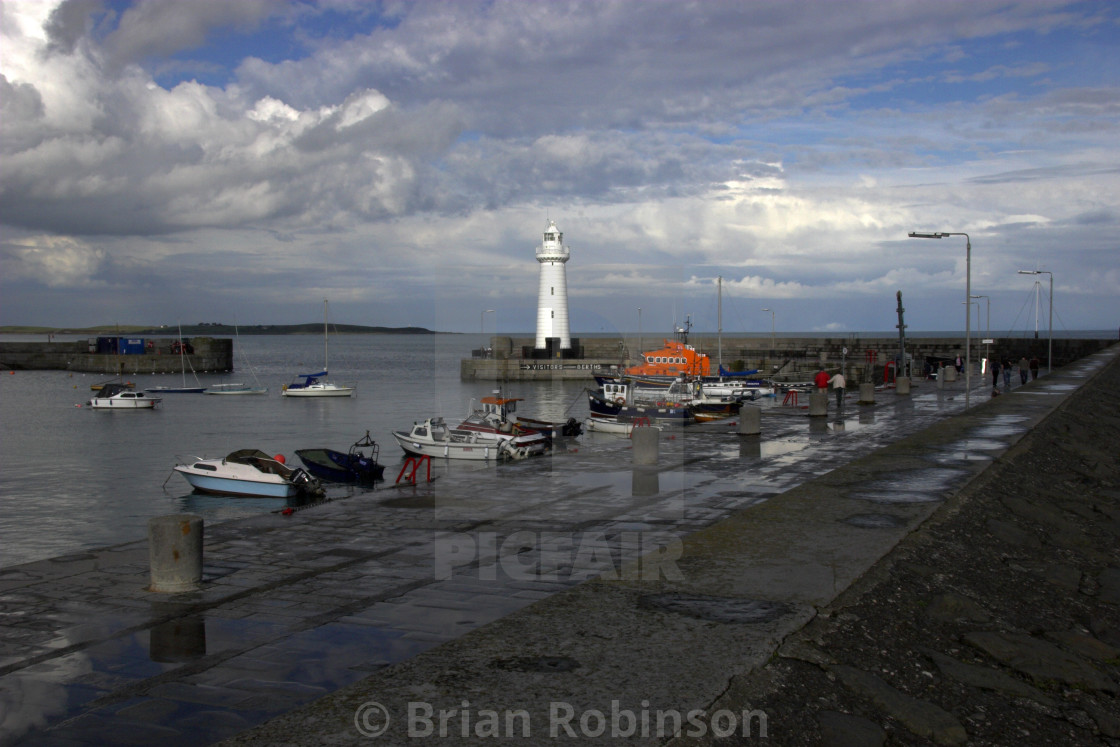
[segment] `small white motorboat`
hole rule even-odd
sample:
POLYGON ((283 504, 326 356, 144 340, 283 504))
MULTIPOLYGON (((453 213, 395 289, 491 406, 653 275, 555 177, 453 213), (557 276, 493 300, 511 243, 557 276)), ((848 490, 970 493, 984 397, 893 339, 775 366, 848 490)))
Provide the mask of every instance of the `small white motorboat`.
POLYGON ((211 494, 244 497, 265 497, 286 498, 298 496, 320 495, 324 492, 317 480, 302 469, 289 467, 279 458, 270 456, 264 452, 256 449, 244 449, 233 452, 222 459, 205 459, 196 457, 194 463, 175 465, 174 471, 179 472, 196 491, 211 494))
POLYGON ((530 435, 507 437, 497 434, 448 427, 442 416, 414 423, 410 431, 394 431, 393 436, 407 454, 415 456, 429 456, 453 459, 484 460, 505 458, 518 459, 545 453, 548 448, 548 441, 535 431, 530 435))
POLYGON ((154 409, 162 400, 145 392, 137 392, 130 389, 128 385, 116 383, 107 383, 87 402, 88 406, 97 409, 129 410, 146 409, 154 409))
POLYGON ((630 436, 635 427, 651 427, 661 431, 663 426, 657 425, 652 425, 647 422, 637 421, 620 421, 616 419, 590 417, 584 421, 584 426, 588 432, 599 432, 630 436))

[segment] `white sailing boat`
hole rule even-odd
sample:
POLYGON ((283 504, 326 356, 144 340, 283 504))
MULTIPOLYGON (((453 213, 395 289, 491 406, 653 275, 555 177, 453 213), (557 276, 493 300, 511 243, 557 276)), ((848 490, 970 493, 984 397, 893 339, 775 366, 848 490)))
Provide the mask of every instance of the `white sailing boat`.
POLYGON ((147 387, 144 391, 149 391, 158 392, 162 394, 175 393, 204 393, 206 389, 199 381, 196 373, 191 364, 192 375, 195 381, 195 386, 189 386, 186 381, 185 377, 185 373, 188 362, 186 355, 187 346, 182 339, 181 323, 178 327, 178 351, 180 358, 182 378, 182 386, 178 387, 162 386, 147 387))
POLYGON ((298 374, 296 381, 285 386, 281 392, 281 396, 294 397, 350 397, 354 392, 356 387, 332 383, 328 379, 328 346, 329 342, 328 327, 328 301, 324 299, 324 365, 322 371, 310 374, 298 374))
POLYGON ((262 385, 253 367, 249 362, 239 341, 239 332, 235 324, 235 334, 238 344, 238 349, 245 364, 254 379, 253 385, 241 382, 220 383, 210 386, 205 393, 209 395, 255 395, 268 393, 268 388, 262 385))

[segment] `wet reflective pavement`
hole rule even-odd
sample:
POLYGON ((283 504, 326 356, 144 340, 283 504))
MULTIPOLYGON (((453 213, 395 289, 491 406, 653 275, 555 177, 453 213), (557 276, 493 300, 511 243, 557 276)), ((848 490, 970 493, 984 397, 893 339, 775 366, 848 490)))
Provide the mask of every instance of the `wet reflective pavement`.
MULTIPOLYGON (((495 677, 566 660, 554 651, 519 658, 497 625, 488 640, 482 628, 542 600, 571 599, 541 630, 593 628, 588 611, 652 615, 662 636, 717 622, 764 654, 777 632, 802 625, 815 606, 834 596, 1109 361, 1115 349, 1079 362, 988 402, 986 386, 972 390, 972 409, 963 415, 963 381, 941 388, 924 381, 907 397, 880 389, 874 406, 858 405, 852 393, 838 414, 831 398, 828 418, 808 418, 806 408, 765 407, 760 438, 737 436, 734 422, 660 433, 658 466, 635 468, 628 438, 592 432, 550 457, 498 465, 435 462, 431 484, 336 494, 335 500, 287 515, 272 514, 206 527, 202 590, 172 595, 149 593, 147 540, 0 570, 0 743, 86 744, 127 741, 197 744, 223 740, 379 673, 389 694, 441 659, 445 668, 464 654, 452 645, 474 630, 477 649, 514 667, 490 666, 495 677), (414 671, 390 666, 414 661, 414 671)), ((351 718, 327 726, 341 738, 360 738, 351 718)), ((695 683, 687 671, 664 689, 666 699, 695 683)), ((715 650, 728 643, 713 633, 715 650)))

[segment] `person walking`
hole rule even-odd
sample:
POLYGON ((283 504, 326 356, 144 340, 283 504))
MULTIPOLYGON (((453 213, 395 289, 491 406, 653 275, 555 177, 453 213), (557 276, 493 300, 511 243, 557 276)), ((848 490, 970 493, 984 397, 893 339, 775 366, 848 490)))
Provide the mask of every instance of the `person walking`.
POLYGON ((993 389, 998 389, 1001 366, 998 358, 989 359, 993 381, 993 389))
POLYGON ((1029 361, 1024 355, 1019 359, 1018 366, 1021 384, 1026 384, 1028 380, 1029 370, 1029 361))
POLYGON ((843 399, 845 392, 846 380, 842 373, 840 372, 831 377, 828 382, 833 388, 836 394, 837 408, 841 408, 843 404, 843 399))
POLYGON ((1032 380, 1036 380, 1039 374, 1040 362, 1039 358, 1033 355, 1029 362, 1029 367, 1032 380))
POLYGON ((823 367, 821 367, 815 376, 814 381, 819 391, 825 391, 829 385, 830 377, 825 371, 823 367))
POLYGON ((1010 391, 1011 385, 1012 365, 1010 359, 1004 358, 1002 362, 1002 371, 1005 391, 1006 390, 1010 391))

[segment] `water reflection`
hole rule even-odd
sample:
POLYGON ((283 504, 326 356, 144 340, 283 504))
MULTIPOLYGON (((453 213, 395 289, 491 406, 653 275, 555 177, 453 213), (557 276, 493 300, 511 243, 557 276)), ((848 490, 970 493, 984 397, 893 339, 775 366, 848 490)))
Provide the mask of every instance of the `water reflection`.
POLYGON ((762 438, 758 435, 739 436, 739 457, 742 459, 749 459, 756 460, 761 458, 762 450, 762 438))
POLYGON ((657 495, 659 492, 659 471, 655 468, 635 468, 632 472, 632 495, 636 497, 657 495))
POLYGON ((181 663, 195 660, 206 655, 206 630, 205 619, 199 615, 192 615, 174 619, 151 628, 149 643, 149 656, 152 661, 163 663, 181 663))

